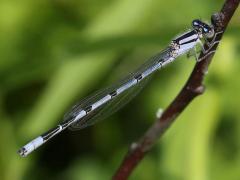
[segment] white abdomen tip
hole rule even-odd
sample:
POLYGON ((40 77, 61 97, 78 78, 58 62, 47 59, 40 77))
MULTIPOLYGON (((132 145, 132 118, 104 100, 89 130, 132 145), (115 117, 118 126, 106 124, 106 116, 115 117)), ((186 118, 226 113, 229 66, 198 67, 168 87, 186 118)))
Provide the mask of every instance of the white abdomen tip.
POLYGON ((40 136, 38 137, 27 144, 21 148, 18 152, 22 157, 25 157, 37 148, 44 143, 43 138, 40 136))

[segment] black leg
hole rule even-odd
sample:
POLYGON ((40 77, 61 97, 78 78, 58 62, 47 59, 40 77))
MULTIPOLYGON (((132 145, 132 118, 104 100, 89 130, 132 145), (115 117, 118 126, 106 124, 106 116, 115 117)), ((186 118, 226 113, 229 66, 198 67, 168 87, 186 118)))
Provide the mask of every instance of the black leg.
POLYGON ((213 40, 212 38, 211 42, 207 42, 211 44, 215 42, 218 35, 223 33, 223 31, 218 31, 220 32, 216 32, 214 35, 213 40))
POLYGON ((222 31, 220 31, 216 33, 215 32, 214 36, 210 42, 206 37, 203 37, 206 44, 207 44, 209 50, 212 46, 213 47, 214 44, 215 46, 216 42, 218 43, 220 41, 217 41, 216 40, 217 36, 222 33, 224 32, 222 31))
POLYGON ((204 59, 210 55, 216 52, 216 50, 213 50, 211 51, 206 54, 204 54, 204 56, 198 59, 198 62, 202 61, 204 59))

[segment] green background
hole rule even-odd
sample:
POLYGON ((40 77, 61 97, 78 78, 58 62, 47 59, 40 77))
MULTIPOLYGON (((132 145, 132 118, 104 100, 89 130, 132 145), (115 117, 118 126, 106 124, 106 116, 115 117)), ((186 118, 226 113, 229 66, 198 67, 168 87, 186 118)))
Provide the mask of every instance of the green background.
MULTIPOLYGON (((194 58, 188 59, 184 56, 161 71, 157 72, 141 93, 123 109, 94 126, 78 131, 66 131, 25 158, 21 158, 16 152, 24 144, 61 122, 63 115, 74 103, 95 91, 113 82, 135 68, 147 59, 168 45, 171 39, 191 27, 191 21, 196 18, 209 21, 212 13, 219 11, 222 5, 222 0, 217 1, 173 0, 169 1, 159 0, 46 0, 33 1, 26 0, 0 0, 0 180, 60 179, 83 180, 90 180, 109 179, 117 168, 127 151, 128 146, 140 137, 153 122, 159 108, 165 108, 177 94, 187 79, 195 63, 194 58)), ((240 85, 239 77, 240 63, 240 10, 234 16, 227 30, 211 65, 205 81, 206 93, 192 102, 152 150, 137 167, 130 179, 205 180, 215 179, 222 180, 238 180, 240 176, 240 85)))

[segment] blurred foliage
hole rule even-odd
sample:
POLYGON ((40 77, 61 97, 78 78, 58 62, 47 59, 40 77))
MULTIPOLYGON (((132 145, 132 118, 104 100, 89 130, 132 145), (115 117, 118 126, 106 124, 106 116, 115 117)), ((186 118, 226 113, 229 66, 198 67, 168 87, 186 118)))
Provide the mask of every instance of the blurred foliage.
MULTIPOLYGON (((155 119, 155 114, 160 107, 165 108, 180 90, 193 68, 194 60, 188 60, 184 57, 157 73, 141 94, 119 112, 92 127, 76 132, 66 131, 26 158, 20 158, 16 152, 22 145, 60 122, 63 115, 72 104, 92 92, 111 83, 119 77, 132 70, 146 59, 165 47, 175 35, 186 30, 194 18, 209 19, 210 15, 221 8, 223 1, 203 1, 186 0, 182 1, 138 0, 49 0, 34 1, 0 0, 0 162, 0 180, 41 179, 78 179, 90 180, 109 179, 117 168, 125 154, 130 143, 136 140, 151 124, 155 119)), ((236 180, 240 178, 240 84, 238 78, 238 74, 240 67, 240 37, 239 30, 240 14, 239 9, 234 16, 215 56, 205 83, 207 88, 205 94, 195 99, 160 141, 139 165, 130 179, 206 180, 210 179, 227 180, 236 180)))

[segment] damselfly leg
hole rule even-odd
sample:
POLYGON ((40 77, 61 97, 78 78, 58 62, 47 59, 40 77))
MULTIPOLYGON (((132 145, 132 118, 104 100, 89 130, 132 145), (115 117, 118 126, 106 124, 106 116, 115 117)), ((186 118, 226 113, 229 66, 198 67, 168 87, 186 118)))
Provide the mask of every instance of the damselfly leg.
POLYGON ((216 52, 216 49, 214 48, 213 47, 220 42, 218 38, 218 36, 222 34, 224 32, 222 31, 218 31, 220 32, 216 32, 210 42, 209 41, 206 37, 206 39, 204 38, 206 43, 208 47, 209 48, 205 49, 204 46, 202 46, 203 56, 201 58, 197 58, 198 63, 199 62, 201 61, 212 54, 216 52))

